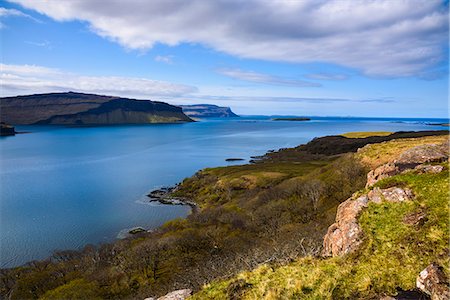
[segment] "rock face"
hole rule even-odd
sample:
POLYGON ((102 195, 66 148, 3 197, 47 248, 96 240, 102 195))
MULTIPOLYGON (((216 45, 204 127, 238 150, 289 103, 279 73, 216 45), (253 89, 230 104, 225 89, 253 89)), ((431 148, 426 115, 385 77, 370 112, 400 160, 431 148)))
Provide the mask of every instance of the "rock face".
POLYGON ((56 93, 0 98, 0 114, 2 121, 12 124, 51 124, 74 125, 132 124, 188 122, 193 121, 182 112, 181 108, 164 103, 146 100, 137 100, 117 97, 77 93, 70 92, 66 93, 56 93))
POLYGON ((322 256, 337 256, 349 253, 356 249, 360 245, 362 232, 360 226, 358 225, 357 218, 360 213, 367 205, 369 200, 367 196, 366 195, 353 199, 351 198, 339 205, 336 216, 336 222, 330 226, 324 238, 323 249, 322 256))
POLYGON ((447 160, 449 153, 448 144, 438 144, 440 145, 432 144, 422 145, 414 147, 402 153, 399 157, 395 162, 397 166, 405 168, 425 163, 436 162, 443 162, 447 160))
POLYGON ((229 107, 222 107, 214 105, 208 104, 199 104, 197 105, 183 105, 181 106, 184 113, 190 117, 203 118, 211 118, 216 117, 214 118, 233 117, 240 117, 234 113, 229 107))
POLYGON ((358 223, 358 217, 363 209, 367 207, 370 202, 379 203, 383 201, 394 202, 401 202, 410 200, 413 198, 413 194, 411 190, 397 187, 391 187, 393 188, 383 189, 375 188, 366 195, 361 196, 355 199, 353 197, 340 204, 337 210, 336 218, 336 222, 329 227, 327 233, 324 238, 322 256, 326 257, 333 256, 339 256, 347 254, 357 249, 362 242, 361 238, 363 233, 361 228, 358 223))
POLYGON ((190 289, 183 289, 181 290, 177 290, 169 293, 164 296, 160 297, 156 299, 152 297, 144 299, 145 300, 184 300, 190 296, 191 296, 192 292, 192 290, 190 289))
POLYGON ((416 286, 425 293, 431 296, 431 300, 446 300, 450 299, 450 291, 448 279, 443 271, 442 267, 441 267, 434 263, 432 263, 422 271, 421 271, 416 280, 416 286))
POLYGON ((414 170, 418 171, 420 173, 439 173, 443 171, 443 166, 439 165, 427 165, 423 164, 425 165, 420 165, 414 168, 414 170))
POLYGON ((368 187, 372 186, 377 182, 385 178, 393 176, 399 173, 401 173, 400 172, 397 166, 393 163, 388 163, 379 167, 374 170, 371 170, 367 175, 367 182, 366 186, 368 187))
POLYGON ((447 161, 449 156, 449 144, 430 144, 428 145, 421 145, 407 150, 401 154, 397 160, 383 165, 369 172, 367 176, 367 183, 366 187, 370 187, 380 180, 413 169, 421 173, 438 173, 443 170, 443 166, 433 165, 428 165, 428 163, 437 163, 447 161))

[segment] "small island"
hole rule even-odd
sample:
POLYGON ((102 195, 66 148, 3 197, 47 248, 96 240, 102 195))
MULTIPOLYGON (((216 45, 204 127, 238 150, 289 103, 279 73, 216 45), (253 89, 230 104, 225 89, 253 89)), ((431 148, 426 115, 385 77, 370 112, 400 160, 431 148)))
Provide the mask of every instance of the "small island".
POLYGON ((228 162, 240 161, 244 161, 246 159, 240 158, 228 158, 224 160, 228 162))
POLYGON ((274 118, 271 120, 276 121, 309 121, 312 119, 305 117, 289 117, 285 118, 281 117, 282 118, 274 118))
POLYGON ((449 127, 450 125, 450 123, 427 123, 427 125, 436 126, 444 126, 449 127))

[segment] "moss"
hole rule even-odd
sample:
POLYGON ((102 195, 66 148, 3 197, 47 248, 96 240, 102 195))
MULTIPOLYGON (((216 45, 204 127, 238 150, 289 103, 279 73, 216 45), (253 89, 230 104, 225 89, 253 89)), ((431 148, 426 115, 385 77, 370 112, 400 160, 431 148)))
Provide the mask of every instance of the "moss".
POLYGON ((62 285, 55 289, 46 292, 40 299, 43 300, 49 300, 72 299, 90 299, 94 300, 99 299, 103 299, 99 295, 99 291, 97 285, 92 282, 88 282, 83 279, 78 279, 70 282, 66 284, 62 285))

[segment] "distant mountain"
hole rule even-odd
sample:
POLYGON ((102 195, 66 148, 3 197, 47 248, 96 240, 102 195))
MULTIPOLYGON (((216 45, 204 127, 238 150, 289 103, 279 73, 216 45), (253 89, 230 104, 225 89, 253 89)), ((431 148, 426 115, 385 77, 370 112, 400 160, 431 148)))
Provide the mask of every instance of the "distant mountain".
POLYGON ((118 97, 70 92, 66 93, 54 93, 0 98, 0 119, 4 122, 11 124, 53 124, 76 125, 130 124, 161 123, 188 122, 193 120, 184 114, 181 108, 166 103, 146 100, 138 100, 118 97))
POLYGON ((199 104, 195 105, 181 105, 184 113, 190 117, 202 118, 219 117, 240 117, 231 111, 230 107, 222 107, 214 105, 208 104, 199 104))

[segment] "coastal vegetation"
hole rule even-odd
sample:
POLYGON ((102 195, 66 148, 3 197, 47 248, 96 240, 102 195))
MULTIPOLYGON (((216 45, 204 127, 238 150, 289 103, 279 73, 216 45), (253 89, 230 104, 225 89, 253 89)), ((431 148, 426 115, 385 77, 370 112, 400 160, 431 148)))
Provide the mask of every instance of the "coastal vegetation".
POLYGON ((48 260, 34 261, 20 267, 1 270, 0 293, 5 299, 56 299, 77 298, 81 299, 130 298, 142 299, 165 294, 176 289, 189 288, 199 292, 193 299, 288 298, 341 298, 370 297, 384 293, 393 294, 397 288, 410 289, 414 281, 410 280, 431 260, 448 265, 448 251, 446 247, 448 204, 448 168, 438 174, 403 174, 380 181, 374 187, 385 187, 397 184, 410 187, 416 195, 416 200, 406 205, 395 203, 371 204, 361 216, 361 225, 365 234, 364 244, 357 252, 347 256, 325 259, 319 258, 325 233, 335 218, 338 205, 356 193, 366 192, 366 175, 370 169, 386 162, 402 151, 418 145, 441 143, 448 140, 448 132, 397 133, 389 136, 364 138, 324 137, 298 147, 268 153, 251 164, 205 169, 186 179, 170 194, 174 197, 188 199, 196 203, 197 209, 185 219, 172 220, 153 232, 138 231, 130 238, 98 246, 89 245, 79 251, 68 250, 56 251, 48 260), (405 215, 426 209, 428 220, 425 226, 418 229, 401 223, 405 215), (382 138, 388 142, 363 146, 382 138), (429 137, 413 138, 422 135, 429 137))
POLYGON ((393 133, 391 132, 379 131, 381 132, 349 132, 341 135, 347 138, 365 138, 373 136, 387 136, 393 133))
MULTIPOLYGON (((450 212, 448 201, 449 182, 448 163, 442 163, 446 171, 436 174, 421 174, 410 172, 394 176, 380 181, 371 189, 398 186, 408 187, 414 192, 415 200, 407 203, 397 202, 371 203, 358 219, 364 233, 363 243, 357 251, 345 256, 339 256, 326 259, 310 255, 298 259, 282 267, 269 264, 263 264, 253 271, 241 273, 231 279, 215 282, 204 287, 193 299, 229 299, 237 295, 243 299, 372 299, 386 295, 395 295, 402 291, 414 290, 416 286, 416 277, 428 265, 433 262, 444 267, 445 272, 449 274, 448 238, 449 234, 448 216, 450 212)), ((445 137, 438 138, 423 138, 415 140, 397 140, 386 143, 372 145, 358 153, 358 157, 373 162, 372 154, 376 152, 381 156, 385 153, 391 153, 394 148, 399 150, 408 144, 409 148, 418 144, 440 142, 448 143, 445 137)), ((387 156, 383 160, 390 160, 387 156)))

